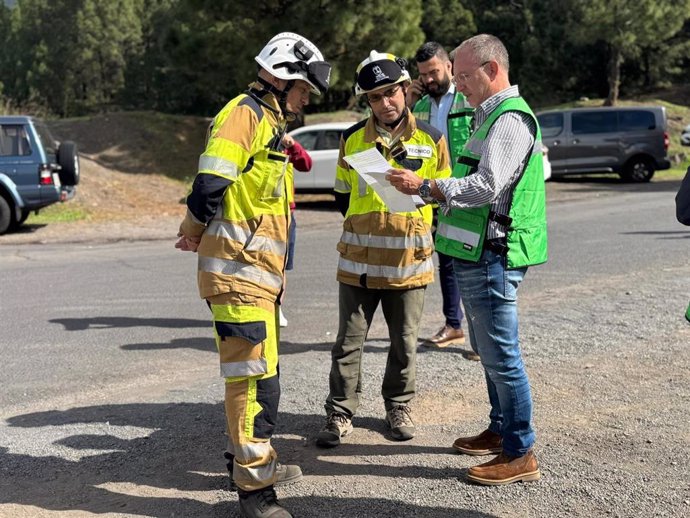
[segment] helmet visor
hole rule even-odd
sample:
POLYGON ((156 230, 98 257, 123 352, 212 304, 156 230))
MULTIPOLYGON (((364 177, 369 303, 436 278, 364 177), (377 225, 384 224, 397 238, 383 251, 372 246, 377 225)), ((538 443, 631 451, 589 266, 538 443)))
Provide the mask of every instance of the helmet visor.
POLYGON ((305 80, 318 90, 319 94, 323 94, 328 90, 331 70, 331 65, 325 61, 314 61, 308 64, 302 60, 297 62, 286 62, 275 65, 274 68, 284 67, 289 71, 293 73, 298 73, 304 76, 305 80))
POLYGON ((331 71, 331 66, 328 62, 322 61, 316 61, 309 63, 307 73, 308 80, 323 94, 328 91, 331 71))

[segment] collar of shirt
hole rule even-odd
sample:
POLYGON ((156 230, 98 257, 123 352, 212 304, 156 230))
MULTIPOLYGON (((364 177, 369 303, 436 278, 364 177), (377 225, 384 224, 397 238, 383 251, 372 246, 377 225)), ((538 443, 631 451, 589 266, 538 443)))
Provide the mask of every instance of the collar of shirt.
POLYGON ((455 93, 455 86, 451 83, 447 92, 437 100, 431 97, 431 101, 429 119, 429 123, 444 134, 447 142, 449 140, 447 120, 453 104, 455 93))
POLYGON ((518 85, 513 85, 493 95, 480 104, 475 111, 474 122, 474 129, 480 126, 497 107, 500 103, 509 98, 519 97, 518 85))
POLYGON ((372 113, 366 123, 364 130, 364 142, 374 142, 378 141, 390 148, 395 142, 401 138, 406 141, 409 141, 417 128, 416 120, 410 110, 406 110, 406 118, 402 121, 401 125, 393 134, 377 123, 376 117, 372 113))

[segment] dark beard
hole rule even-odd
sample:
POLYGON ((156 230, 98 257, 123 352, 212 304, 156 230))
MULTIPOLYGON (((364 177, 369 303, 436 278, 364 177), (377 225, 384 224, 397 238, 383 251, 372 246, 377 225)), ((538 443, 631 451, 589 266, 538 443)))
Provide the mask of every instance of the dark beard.
POLYGON ((444 96, 448 91, 450 87, 451 82, 449 78, 447 78, 441 82, 437 83, 438 87, 437 93, 429 92, 429 95, 436 100, 437 100, 444 96))

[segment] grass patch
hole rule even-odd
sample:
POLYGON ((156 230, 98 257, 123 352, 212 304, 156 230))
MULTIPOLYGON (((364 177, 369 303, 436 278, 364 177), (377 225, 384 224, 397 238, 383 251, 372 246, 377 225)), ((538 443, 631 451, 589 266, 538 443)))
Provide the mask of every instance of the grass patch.
POLYGON ((652 180, 662 180, 660 181, 669 180, 682 180, 687 172, 688 167, 690 167, 690 160, 687 160, 679 164, 672 166, 672 168, 667 170, 661 171, 657 171, 654 176, 652 180))
POLYGON ((41 210, 38 214, 32 213, 27 219, 27 224, 46 224, 58 222, 71 222, 90 219, 89 213, 83 208, 74 205, 59 203, 61 204, 54 204, 41 210))

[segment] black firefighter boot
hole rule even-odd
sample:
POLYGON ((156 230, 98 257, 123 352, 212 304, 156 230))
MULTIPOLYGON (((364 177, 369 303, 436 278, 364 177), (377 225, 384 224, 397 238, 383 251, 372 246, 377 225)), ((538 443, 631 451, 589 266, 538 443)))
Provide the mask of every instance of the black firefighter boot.
MULTIPOLYGON (((300 481, 303 477, 300 467, 296 465, 285 465, 277 462, 276 471, 276 480, 274 485, 278 487, 300 481)), ((223 453, 225 458, 228 461, 226 465, 229 476, 229 491, 237 491, 237 487, 233 479, 233 472, 234 456, 227 451, 223 453)))
POLYGON ((292 518, 292 516, 285 508, 278 504, 276 494, 272 485, 268 487, 253 491, 245 491, 239 488, 238 489, 240 512, 244 518, 292 518))

